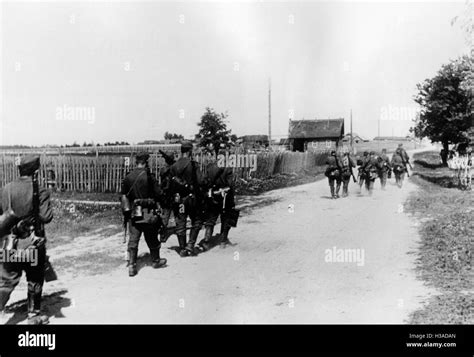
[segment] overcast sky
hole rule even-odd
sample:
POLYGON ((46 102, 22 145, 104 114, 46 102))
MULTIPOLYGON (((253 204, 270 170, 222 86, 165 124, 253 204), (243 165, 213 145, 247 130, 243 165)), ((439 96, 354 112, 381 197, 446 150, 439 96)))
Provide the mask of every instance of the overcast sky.
POLYGON ((370 139, 377 135, 379 118, 384 115, 380 128, 381 135, 406 135, 410 124, 406 114, 417 108, 412 100, 418 82, 435 74, 441 65, 467 52, 466 40, 458 25, 451 26, 451 20, 465 11, 465 2, 378 3, 340 2, 218 2, 133 2, 44 2, 2 3, 1 34, 1 144, 58 144, 123 140, 134 143, 144 140, 162 139, 165 131, 174 132, 190 137, 197 132, 197 122, 207 106, 229 114, 228 125, 236 135, 266 134, 268 130, 268 77, 272 83, 272 135, 278 139, 287 135, 289 117, 299 119, 344 117, 349 132, 349 114, 352 107, 354 131, 370 139), (69 110, 77 110, 71 117, 63 116, 69 110), (82 117, 79 110, 90 115, 82 117), (396 110, 406 111, 397 116, 396 110))

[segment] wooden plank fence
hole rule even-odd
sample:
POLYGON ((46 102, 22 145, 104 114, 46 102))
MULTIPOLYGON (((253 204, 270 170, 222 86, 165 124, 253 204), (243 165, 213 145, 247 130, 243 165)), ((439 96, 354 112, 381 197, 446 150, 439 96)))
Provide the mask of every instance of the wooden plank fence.
MULTIPOLYGON (((41 154, 40 181, 42 185, 51 187, 63 191, 86 192, 120 192, 121 183, 126 173, 135 167, 133 155, 103 155, 95 156, 61 155, 51 155, 41 154)), ((235 177, 247 179, 251 177, 263 179, 276 174, 288 174, 295 173, 305 170, 310 171, 324 164, 328 153, 304 152, 267 152, 247 155, 256 155, 257 168, 254 172, 251 167, 237 167, 233 169, 235 177)), ((20 155, 0 154, 0 188, 19 177, 17 165, 20 155)), ((158 177, 166 164, 161 155, 156 153, 151 155, 149 162, 151 171, 158 177)), ((205 171, 205 159, 199 155, 195 158, 200 163, 201 169, 205 171)))

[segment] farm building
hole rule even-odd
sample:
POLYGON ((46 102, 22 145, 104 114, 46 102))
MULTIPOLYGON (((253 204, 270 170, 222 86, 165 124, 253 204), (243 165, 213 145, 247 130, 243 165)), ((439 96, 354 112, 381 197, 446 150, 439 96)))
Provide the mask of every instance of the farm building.
MULTIPOLYGON (((353 142, 356 143, 363 142, 367 142, 370 140, 364 139, 357 134, 355 133, 353 133, 353 142)), ((350 143, 351 139, 351 134, 349 133, 345 135, 344 134, 343 142, 346 143, 350 143)))
POLYGON ((244 136, 243 136, 238 139, 238 143, 243 145, 242 146, 246 149, 257 149, 267 147, 269 144, 268 136, 266 135, 246 135, 244 136))
POLYGON ((344 135, 344 119, 342 118, 336 119, 294 120, 290 120, 289 125, 289 137, 290 147, 292 151, 304 151, 320 148, 327 149, 339 147, 344 135))

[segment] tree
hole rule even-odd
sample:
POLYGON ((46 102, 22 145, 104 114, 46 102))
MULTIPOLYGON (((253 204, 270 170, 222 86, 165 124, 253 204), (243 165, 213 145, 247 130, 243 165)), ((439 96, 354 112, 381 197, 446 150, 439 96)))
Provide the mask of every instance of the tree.
POLYGON ((184 140, 184 136, 180 134, 165 132, 164 137, 165 140, 171 140, 173 139, 184 140))
MULTIPOLYGON (((441 142, 446 153, 448 152, 449 144, 464 142, 468 140, 467 132, 471 125, 470 89, 467 84, 472 77, 473 67, 473 59, 467 56, 463 56, 443 66, 438 72, 436 76, 430 79, 426 79, 423 83, 417 85, 418 93, 413 100, 421 106, 420 113, 414 127, 409 130, 415 133, 416 137, 422 138, 427 137, 433 142, 441 142)), ((443 158, 444 163, 446 164, 446 158, 443 158)))
POLYGON ((225 144, 229 141, 229 137, 232 131, 226 127, 225 119, 228 117, 228 113, 217 113, 213 108, 206 107, 206 111, 201 118, 201 121, 197 124, 200 128, 199 132, 197 135, 200 139, 200 146, 205 147, 212 143, 217 154, 219 150, 221 144, 225 144))

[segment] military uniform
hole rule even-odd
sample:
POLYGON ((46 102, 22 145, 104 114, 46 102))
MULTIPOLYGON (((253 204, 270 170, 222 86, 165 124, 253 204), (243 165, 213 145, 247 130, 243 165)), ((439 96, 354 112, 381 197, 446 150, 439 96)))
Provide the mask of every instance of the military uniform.
POLYGON ((348 187, 352 174, 352 168, 355 168, 355 163, 353 159, 348 155, 350 154, 345 154, 341 159, 342 176, 343 190, 342 196, 347 198, 348 194, 348 187))
MULTIPOLYGON (((199 232, 202 227, 203 223, 204 210, 202 188, 202 175, 197 162, 193 161, 190 157, 181 157, 170 167, 171 183, 171 190, 173 194, 173 199, 172 208, 176 223, 176 232, 180 249, 180 256, 194 255, 194 248, 199 232), (192 227, 189 236, 189 240, 186 244, 186 225, 188 216, 190 218, 192 227)), ((189 152, 193 149, 191 144, 183 143, 181 150, 183 152, 189 152)))
MULTIPOLYGON (((121 193, 127 197, 132 206, 132 210, 130 218, 129 231, 130 235, 128 244, 129 262, 129 275, 133 277, 137 273, 136 269, 139 240, 143 232, 146 242, 150 251, 153 267, 156 268, 166 265, 166 259, 162 259, 160 256, 161 243, 158 239, 158 234, 161 227, 161 220, 158 215, 158 203, 161 197, 161 190, 158 183, 147 167, 137 167, 125 177, 122 183, 122 188, 121 193), (141 215, 148 215, 148 219, 144 219, 141 215)), ((145 164, 148 159, 149 155, 145 153, 141 153, 137 155, 137 162, 141 161, 145 164)))
POLYGON ((363 168, 365 179, 365 185, 367 192, 368 190, 369 195, 372 195, 374 186, 375 180, 378 174, 378 162, 373 153, 370 154, 370 155, 365 161, 363 168))
POLYGON ((378 159, 378 166, 379 170, 378 172, 381 184, 382 189, 385 189, 387 181, 387 177, 388 178, 391 171, 391 167, 390 160, 386 154, 382 152, 382 154, 378 159))
POLYGON ((391 164, 392 169, 393 167, 393 172, 395 176, 397 185, 402 188, 402 184, 406 170, 405 162, 400 151, 397 150, 393 155, 392 157, 391 164))
POLYGON ((363 184, 364 186, 366 175, 364 169, 365 164, 368 159, 368 152, 364 152, 362 157, 357 160, 358 170, 358 176, 359 188, 359 193, 361 193, 362 189, 363 184))
POLYGON ((327 166, 325 174, 328 178, 331 193, 331 197, 334 199, 339 198, 339 192, 341 185, 342 176, 341 175, 341 167, 339 159, 334 151, 333 151, 329 157, 328 157, 326 162, 327 166), (336 182, 336 188, 334 187, 336 182))
POLYGON ((229 211, 235 208, 234 190, 233 183, 233 172, 231 168, 225 168, 219 167, 215 161, 210 163, 206 167, 206 174, 204 178, 205 192, 205 207, 204 218, 205 234, 204 239, 198 244, 206 250, 210 248, 209 242, 212 236, 218 217, 221 216, 221 226, 220 237, 221 245, 231 244, 228 238, 228 234, 232 226, 229 211))
MULTIPOLYGON (((49 191, 43 188, 39 188, 39 208, 38 217, 40 222, 35 222, 33 198, 33 176, 40 165, 39 157, 33 156, 26 156, 21 159, 19 167, 20 171, 20 178, 6 185, 3 189, 1 203, 2 211, 10 207, 21 220, 11 231, 18 237, 26 238, 18 241, 19 245, 27 244, 30 234, 34 232, 35 236, 41 238, 35 248, 31 247, 27 249, 38 249, 38 260, 35 265, 27 262, 6 262, 0 263, 0 314, 4 309, 12 292, 19 282, 23 271, 25 271, 28 285, 27 302, 29 323, 38 324, 47 322, 47 318, 40 315, 41 300, 45 274, 46 254, 46 239, 44 233, 44 225, 50 222, 53 217, 49 191), (18 229, 22 222, 31 222, 30 231, 22 229, 21 234, 18 229)), ((2 247, 7 237, 0 237, 2 247)))
POLYGON ((161 236, 161 242, 165 242, 172 233, 173 229, 169 228, 168 226, 172 211, 173 201, 173 194, 171 191, 171 177, 170 168, 175 162, 173 157, 161 151, 160 151, 165 159, 167 166, 160 171, 161 187, 162 192, 160 204, 162 209, 161 216, 163 226, 162 226, 160 234, 161 236))

